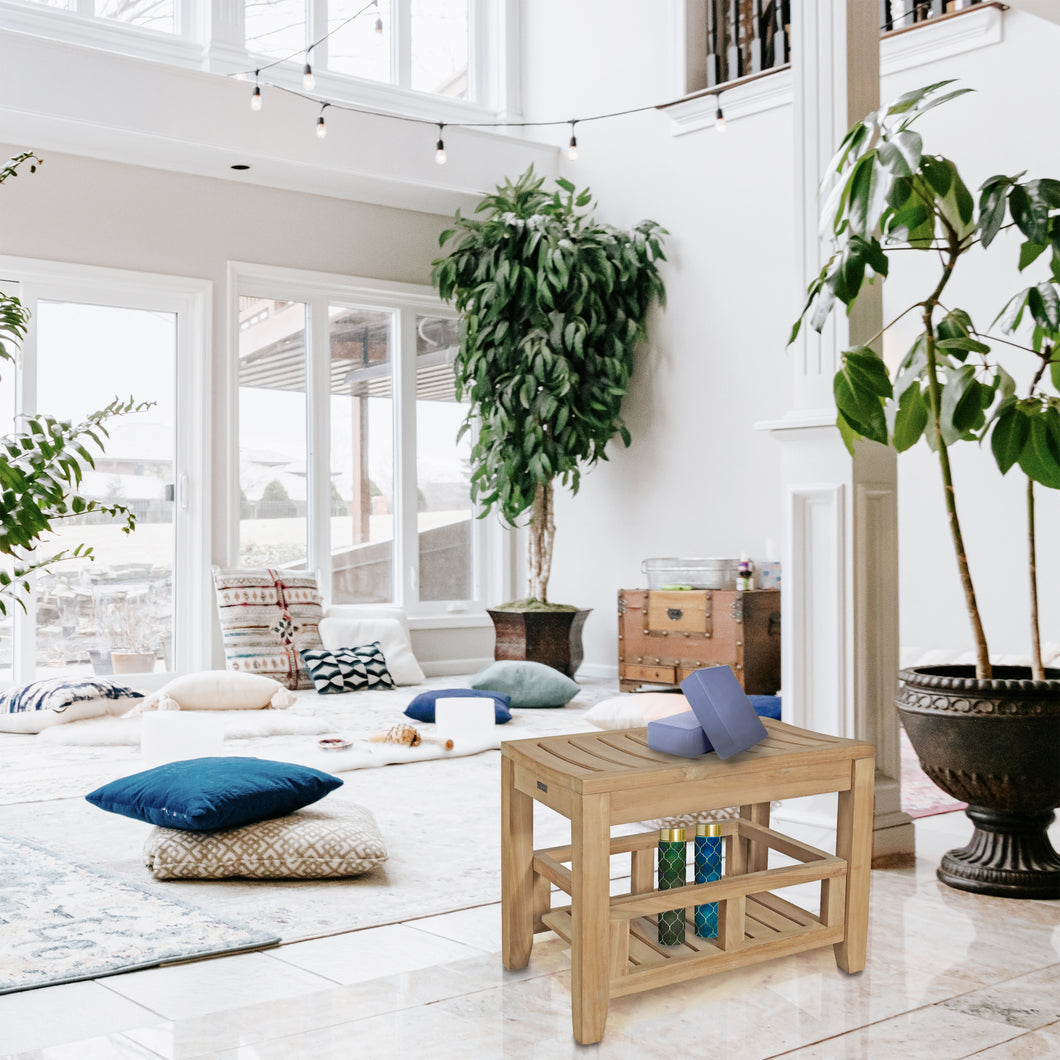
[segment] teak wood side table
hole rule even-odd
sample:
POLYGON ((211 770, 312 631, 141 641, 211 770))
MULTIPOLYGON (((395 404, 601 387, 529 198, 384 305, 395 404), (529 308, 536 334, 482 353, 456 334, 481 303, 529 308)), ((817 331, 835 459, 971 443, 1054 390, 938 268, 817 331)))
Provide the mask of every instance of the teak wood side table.
POLYGON ((831 944, 838 967, 851 974, 865 965, 873 811, 874 749, 870 744, 811 732, 765 718, 769 736, 754 747, 723 762, 714 753, 698 759, 679 758, 649 749, 646 728, 502 742, 502 909, 504 966, 516 970, 529 964, 534 932, 551 929, 572 946, 572 1018, 575 1039, 586 1045, 603 1038, 610 998, 831 944), (658 831, 611 839, 611 826, 739 804, 740 818, 725 823, 725 873, 719 881, 659 892, 654 890, 654 862, 658 831), (829 855, 769 828, 770 801, 838 791, 836 856, 829 855), (571 846, 533 850, 533 802, 537 800, 571 821, 571 846), (656 914, 686 905, 686 942, 671 948, 658 944, 656 914), (819 913, 806 912, 769 891, 807 882, 821 882, 819 913), (719 936, 711 940, 696 937, 691 913, 696 904, 719 901, 719 936), (632 858, 630 894, 610 898, 610 856, 626 853, 632 858), (551 884, 570 895, 570 906, 551 909, 551 884), (770 869, 766 865, 770 848, 798 863, 770 869))

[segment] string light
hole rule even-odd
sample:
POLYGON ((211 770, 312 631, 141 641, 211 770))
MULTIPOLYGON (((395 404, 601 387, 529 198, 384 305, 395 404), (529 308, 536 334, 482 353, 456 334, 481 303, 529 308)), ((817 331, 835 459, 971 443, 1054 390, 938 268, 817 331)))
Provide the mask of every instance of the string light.
MULTIPOLYGON (((262 97, 260 84, 256 82, 251 97, 250 106, 252 111, 260 111, 262 108, 262 97)), ((257 78, 259 71, 255 71, 255 78, 257 78)))
POLYGON ((304 67, 303 76, 303 88, 307 91, 312 91, 315 86, 315 78, 310 64, 308 61, 308 51, 307 53, 307 60, 304 67))
POLYGON ((318 138, 323 139, 327 137, 327 128, 324 115, 324 110, 330 105, 326 102, 321 105, 321 110, 316 123, 316 134, 318 138))
POLYGON ((438 123, 439 137, 436 146, 435 160, 437 165, 442 165, 446 164, 447 158, 443 137, 444 123, 438 123))
POLYGON ((575 133, 576 120, 570 120, 571 134, 568 147, 568 159, 572 161, 576 161, 578 157, 578 152, 577 139, 575 133))
MULTIPOLYGON (((382 36, 383 30, 383 22, 381 15, 376 18, 374 26, 375 33, 382 36)), ((378 10, 378 0, 373 0, 372 6, 378 10)))
POLYGON ((715 128, 717 132, 722 133, 726 132, 726 122, 723 113, 720 100, 720 93, 716 95, 716 109, 715 128))

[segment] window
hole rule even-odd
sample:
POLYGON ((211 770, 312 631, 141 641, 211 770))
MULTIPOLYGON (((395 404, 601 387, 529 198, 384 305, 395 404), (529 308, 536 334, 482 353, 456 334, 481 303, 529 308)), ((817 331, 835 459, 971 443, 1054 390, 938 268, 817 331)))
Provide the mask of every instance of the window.
POLYGON ((238 364, 233 366, 237 448, 233 463, 239 486, 233 550, 239 563, 320 570, 326 598, 333 603, 395 602, 420 615, 480 609, 493 590, 488 584, 489 558, 502 544, 499 528, 476 519, 470 500, 470 438, 456 439, 468 407, 456 399, 453 366, 458 326, 428 288, 361 281, 254 266, 232 266, 237 309, 238 364))
POLYGON ((79 16, 107 21, 168 34, 178 34, 193 21, 190 16, 191 8, 190 0, 23 0, 27 3, 57 11, 69 12, 79 16))
POLYGON ((5 365, 0 390, 0 433, 18 429, 18 413, 40 412, 75 420, 121 396, 154 403, 150 409, 111 420, 102 455, 94 453, 95 467, 85 472, 81 492, 89 498, 124 504, 137 514, 136 532, 125 536, 118 521, 95 513, 64 519, 44 546, 55 552, 81 544, 93 546, 95 560, 68 560, 36 575, 26 611, 14 606, 0 622, 0 680, 112 672, 163 672, 207 666, 209 646, 202 629, 204 568, 206 483, 201 400, 203 373, 207 285, 165 278, 9 259, 3 263, 5 273, 19 279, 15 292, 33 314, 19 366, 5 365))
POLYGON ((379 0, 374 4, 361 0, 245 0, 245 40, 248 53, 270 59, 291 58, 292 65, 302 66, 305 49, 313 46, 308 59, 317 77, 324 71, 458 99, 472 99, 470 72, 472 50, 469 43, 477 0, 379 0))

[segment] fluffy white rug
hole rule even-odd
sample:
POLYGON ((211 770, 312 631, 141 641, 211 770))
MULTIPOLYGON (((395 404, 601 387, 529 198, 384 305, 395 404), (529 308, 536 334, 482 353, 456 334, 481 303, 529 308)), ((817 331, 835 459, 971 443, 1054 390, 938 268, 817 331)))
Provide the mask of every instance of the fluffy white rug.
MULTIPOLYGON (((222 725, 224 739, 246 739, 284 735, 306 735, 327 733, 331 727, 326 719, 294 715, 284 711, 264 710, 239 710, 235 711, 198 711, 193 713, 218 719, 222 725)), ((143 721, 142 716, 116 717, 107 716, 54 726, 41 732, 35 739, 44 743, 71 746, 140 746, 143 721)))

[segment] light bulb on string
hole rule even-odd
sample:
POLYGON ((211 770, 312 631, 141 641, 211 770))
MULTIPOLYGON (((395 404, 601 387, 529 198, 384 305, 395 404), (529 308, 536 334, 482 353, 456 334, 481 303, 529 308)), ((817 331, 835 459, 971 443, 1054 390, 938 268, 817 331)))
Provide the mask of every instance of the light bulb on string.
POLYGON ((726 123, 720 101, 720 95, 716 97, 716 111, 715 128, 717 132, 722 133, 726 132, 726 123))
MULTIPOLYGON (((261 85, 256 82, 251 97, 250 106, 252 111, 260 111, 262 108, 262 96, 260 86, 261 85)), ((257 78, 259 72, 255 70, 255 77, 257 78)))
POLYGON ((439 138, 436 145, 435 162, 439 165, 444 165, 447 161, 447 156, 444 143, 442 136, 444 128, 444 123, 439 123, 439 138))
POLYGON ((577 139, 575 133, 575 128, 576 122, 572 120, 570 123, 571 127, 571 134, 568 147, 568 159, 571 161, 576 161, 578 157, 578 150, 577 139))
POLYGON ((327 128, 324 115, 324 111, 329 104, 325 103, 321 106, 321 110, 316 123, 316 136, 320 139, 326 138, 327 134, 327 128))
POLYGON ((382 35, 384 30, 383 21, 381 17, 377 17, 374 28, 377 35, 382 35))
POLYGON ((307 91, 312 91, 315 86, 315 78, 307 57, 307 62, 305 63, 303 75, 303 88, 307 91))

